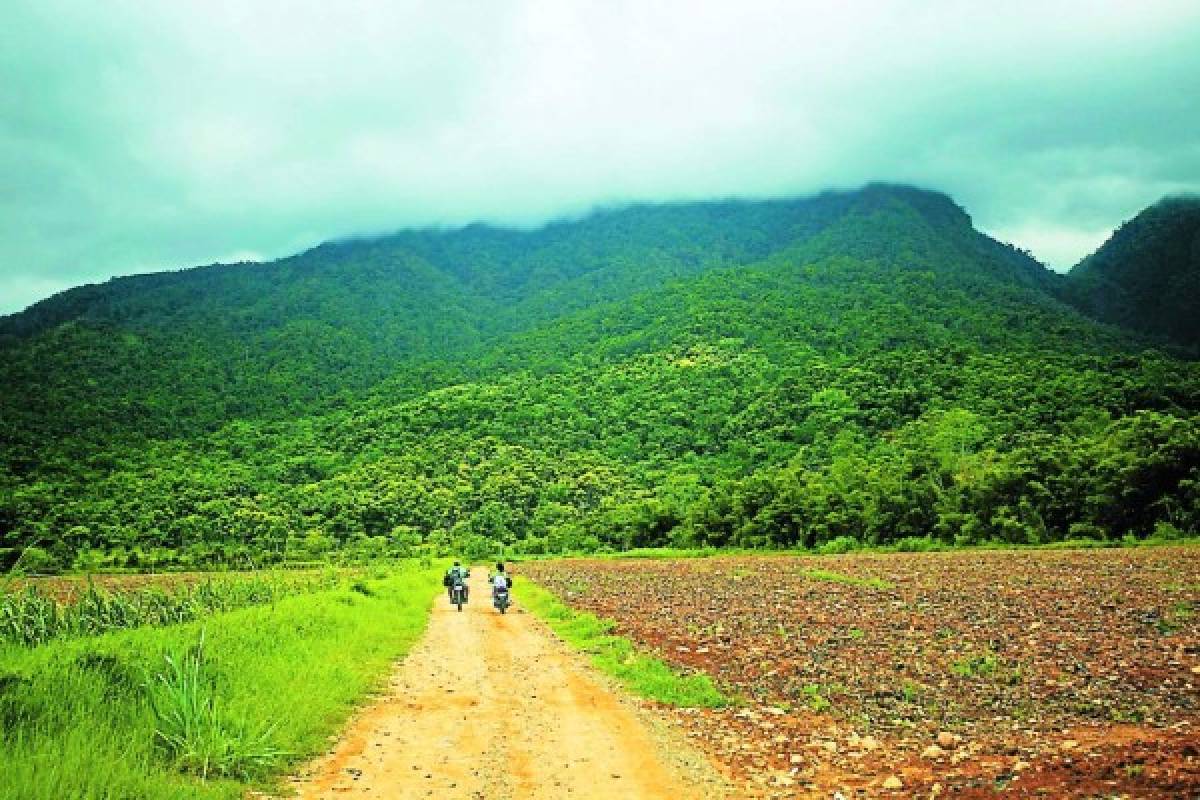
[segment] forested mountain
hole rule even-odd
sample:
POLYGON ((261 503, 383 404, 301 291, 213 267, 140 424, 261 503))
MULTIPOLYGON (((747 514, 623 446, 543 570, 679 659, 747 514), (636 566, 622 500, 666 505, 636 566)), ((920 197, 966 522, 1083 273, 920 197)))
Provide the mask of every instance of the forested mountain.
POLYGON ((1025 254, 974 231, 968 215, 944 195, 907 187, 875 185, 803 199, 629 207, 521 232, 480 225, 331 243, 271 264, 224 265, 123 279, 67 292, 1 321, 0 542, 10 561, 27 545, 39 566, 229 562, 314 557, 333 549, 404 550, 427 541, 485 552, 501 545, 532 551, 700 543, 772 546, 933 536, 949 541, 1046 541, 1070 536, 1113 537, 1196 530, 1200 465, 1200 367, 1150 348, 1133 334, 1093 322, 1060 300, 1064 282, 1025 254))
POLYGON ((1130 328, 1167 337, 1195 352, 1200 352, 1200 196, 1181 196, 1163 199, 1121 226, 1099 250, 1079 263, 1069 274, 1069 298, 1087 313, 1100 319, 1130 328))
POLYGON ((309 413, 389 377, 392 385, 425 389, 473 374, 472 358, 488 344, 572 310, 620 300, 673 279, 729 264, 747 263, 819 231, 854 201, 850 194, 830 194, 818 198, 767 203, 721 203, 624 209, 526 232, 477 225, 454 231, 408 231, 390 237, 334 242, 274 263, 225 265, 120 279, 68 291, 0 321, 3 383, 16 389, 2 401, 6 419, 17 419, 16 434, 35 434, 38 440, 85 433, 103 441, 117 431, 161 437, 210 430, 231 419, 309 413), (82 411, 69 421, 57 414, 64 406, 82 411))

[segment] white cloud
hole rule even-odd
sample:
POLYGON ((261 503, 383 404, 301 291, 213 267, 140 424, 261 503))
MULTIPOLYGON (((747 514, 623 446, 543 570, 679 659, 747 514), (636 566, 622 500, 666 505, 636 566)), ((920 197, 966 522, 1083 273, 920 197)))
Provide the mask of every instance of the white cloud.
POLYGON ((1112 233, 1111 229, 1105 228, 1092 230, 1030 222, 1016 227, 987 230, 990 235, 1001 241, 1015 243, 1031 252, 1038 259, 1056 271, 1065 272, 1077 263, 1084 254, 1091 253, 1106 241, 1112 233))
POLYGON ((0 272, 0 300, 12 309, 22 309, 44 298, 73 287, 76 283, 24 274, 0 272))
MULTIPOLYGON (((564 2, 322 2, 293 0, 87 3, 82 0, 21 0, 9 8, 0 47, 0 274, 52 287, 148 268, 205 263, 242 250, 274 258, 329 237, 417 225, 485 220, 524 224, 616 201, 794 194, 874 180, 904 180, 949 191, 984 225, 1058 266, 1076 260, 1096 237, 1162 193, 1200 187, 1200 149, 1193 139, 1200 117, 1191 89, 1200 79, 1200 5, 1175 2, 1016 2, 993 8, 955 2, 564 2)), ((22 307, 30 295, 0 293, 0 313, 22 307)))

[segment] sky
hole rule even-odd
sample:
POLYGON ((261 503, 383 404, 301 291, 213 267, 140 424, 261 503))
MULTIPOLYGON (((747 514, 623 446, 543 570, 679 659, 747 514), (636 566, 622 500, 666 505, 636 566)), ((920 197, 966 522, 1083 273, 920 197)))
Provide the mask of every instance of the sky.
POLYGON ((524 226, 625 202, 800 195, 879 179, 944 190, 968 210, 981 230, 1026 248, 1054 269, 1065 270, 1104 241, 1113 228, 1165 194, 1200 191, 1200 4, 1194 0, 950 2, 689 0, 341 2, 289 0, 5 0, 0 35, 0 315, 67 288, 120 275, 211 263, 278 258, 339 236, 478 221, 524 226))

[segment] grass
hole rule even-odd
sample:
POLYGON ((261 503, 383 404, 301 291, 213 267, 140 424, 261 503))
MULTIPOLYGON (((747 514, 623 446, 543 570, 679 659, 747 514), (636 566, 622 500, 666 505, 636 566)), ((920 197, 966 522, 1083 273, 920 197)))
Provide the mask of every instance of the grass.
POLYGON ((270 743, 276 724, 262 723, 253 727, 245 721, 228 718, 217 698, 204 649, 204 631, 198 644, 179 657, 164 655, 165 669, 151 678, 146 685, 155 723, 155 741, 181 771, 193 773, 204 779, 214 776, 229 777, 250 780, 267 772, 284 754, 270 743))
POLYGON ((1165 635, 1174 634, 1183 628, 1195 615, 1195 610, 1191 602, 1178 602, 1162 617, 1157 620, 1155 624, 1159 633, 1165 635))
POLYGON ((98 636, 54 641, 32 648, 10 644, 0 648, 0 798, 18 800, 73 798, 242 798, 249 788, 265 788, 300 761, 322 751, 358 701, 380 684, 394 660, 404 654, 425 628, 432 599, 440 592, 440 570, 410 565, 324 591, 285 597, 276 602, 212 615, 199 622, 117 631, 98 636))
POLYGON ((1000 666, 999 660, 996 655, 990 652, 983 652, 962 657, 956 660, 951 669, 953 673, 961 677, 983 677, 990 676, 996 673, 1000 666))
POLYGON ((32 646, 43 644, 53 639, 95 635, 115 630, 151 625, 171 625, 196 620, 216 613, 254 605, 273 603, 287 596, 328 589, 338 584, 339 577, 335 571, 296 574, 268 573, 210 578, 193 586, 179 587, 169 592, 155 586, 124 592, 107 592, 88 580, 85 590, 71 602, 61 603, 44 594, 32 584, 19 591, 9 591, 0 585, 0 643, 8 642, 32 646))
POLYGON ((816 713, 821 713, 829 711, 832 707, 832 703, 825 694, 822 693, 822 687, 817 684, 810 684, 802 687, 802 693, 804 701, 811 710, 816 713))
POLYGON ((706 674, 685 674, 673 669, 661 660, 638 650, 630 640, 611 633, 615 623, 568 607, 549 591, 527 580, 522 584, 520 599, 523 606, 544 620, 554 632, 572 646, 588 654, 596 667, 615 678, 629 691, 638 696, 676 707, 723 707, 731 703, 706 674))
POLYGON ((822 569, 802 569, 799 574, 808 579, 832 582, 845 585, 886 590, 893 588, 893 584, 878 578, 862 578, 822 569))
POLYGON ((1024 678, 1020 667, 1010 667, 1004 664, 996 654, 990 651, 983 651, 966 655, 956 660, 950 668, 951 672, 961 678, 976 679, 989 679, 1002 684, 1012 686, 1019 685, 1024 678))

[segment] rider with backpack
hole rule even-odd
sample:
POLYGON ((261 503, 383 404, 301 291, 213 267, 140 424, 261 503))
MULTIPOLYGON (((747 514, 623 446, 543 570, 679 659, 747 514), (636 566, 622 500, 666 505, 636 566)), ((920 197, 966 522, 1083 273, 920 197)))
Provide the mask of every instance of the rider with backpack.
POLYGON ((443 578, 443 585, 447 590, 448 597, 453 603, 453 587, 457 584, 461 584, 463 588, 463 596, 464 600, 469 600, 469 586, 466 579, 470 576, 469 569, 461 566, 460 562, 456 560, 443 578))

